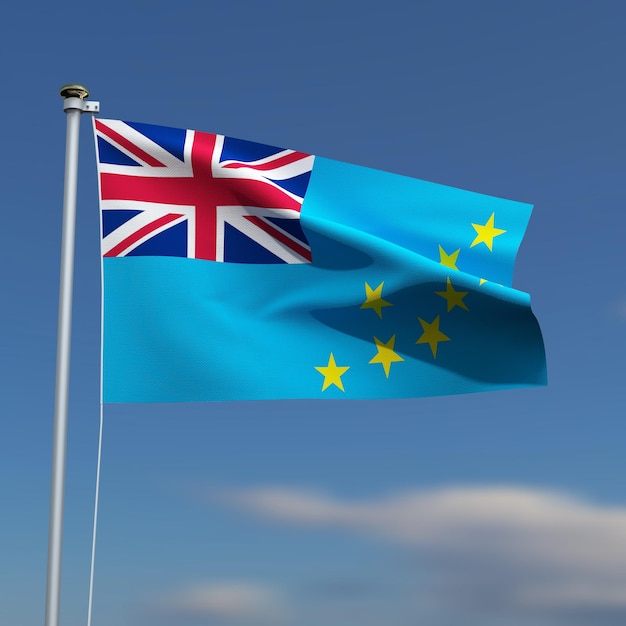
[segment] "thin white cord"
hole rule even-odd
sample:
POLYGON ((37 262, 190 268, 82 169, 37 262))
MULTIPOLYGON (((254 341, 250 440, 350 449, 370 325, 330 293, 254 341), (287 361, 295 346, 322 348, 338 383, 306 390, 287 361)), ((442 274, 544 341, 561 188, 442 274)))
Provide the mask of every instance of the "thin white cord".
MULTIPOLYGON (((100 324, 100 416, 98 450, 95 493, 94 516, 92 538, 88 607, 87 626, 91 626, 95 562, 96 540, 98 511, 102 446, 103 432, 103 340, 104 314, 104 290, 103 259, 100 253, 100 284, 101 294, 100 303, 101 307, 100 324)), ((92 115, 92 125, 97 163, 99 163, 98 145, 95 130, 95 117, 92 115)), ((100 242, 102 241, 102 220, 101 213, 99 210, 99 220, 100 242)), ((100 179, 98 175, 98 197, 101 198, 100 179)))
POLYGON ((101 401, 100 406, 100 421, 96 480, 94 518, 93 526, 91 558, 89 590, 88 613, 87 626, 91 626, 92 609, 93 599, 93 591, 95 562, 96 538, 98 511, 99 493, 102 445, 103 431, 103 404, 101 401))

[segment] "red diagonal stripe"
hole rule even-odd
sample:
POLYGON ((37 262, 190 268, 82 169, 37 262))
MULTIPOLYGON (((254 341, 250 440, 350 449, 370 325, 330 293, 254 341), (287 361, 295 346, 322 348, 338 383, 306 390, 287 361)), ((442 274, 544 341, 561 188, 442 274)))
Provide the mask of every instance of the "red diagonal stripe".
POLYGON ((150 233, 157 230, 162 226, 174 221, 182 216, 182 214, 167 214, 144 226, 130 235, 115 246, 108 252, 103 255, 105 257, 116 257, 132 245, 150 233))
POLYGON ((249 168, 261 171, 269 170, 288 165, 310 156, 309 154, 297 152, 289 154, 262 164, 239 162, 225 164, 221 165, 226 169, 236 169, 244 167, 249 167, 249 168))
POLYGON ((97 120, 95 122, 97 130, 130 152, 135 156, 151 166, 158 167, 165 167, 165 165, 149 154, 112 129, 105 125, 101 121, 97 120))
POLYGON ((312 258, 310 250, 289 237, 283 232, 279 230, 271 224, 257 216, 246 215, 245 218, 262 230, 267 233, 290 249, 309 261, 313 260, 312 258))

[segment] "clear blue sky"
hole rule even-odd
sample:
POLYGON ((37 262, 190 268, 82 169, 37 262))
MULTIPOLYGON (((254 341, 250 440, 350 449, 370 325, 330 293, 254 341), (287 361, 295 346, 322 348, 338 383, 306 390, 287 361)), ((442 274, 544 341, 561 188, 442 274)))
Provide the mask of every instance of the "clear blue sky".
MULTIPOLYGON (((284 402, 189 405, 107 405, 93 626, 413 626, 542 626, 623 624, 626 619, 625 371, 626 305, 623 253, 626 224, 623 188, 625 155, 624 4, 618 1, 349 2, 345 1, 177 2, 134 0, 72 5, 36 1, 9 5, 0 21, 3 132, 1 257, 0 450, 0 623, 15 626, 42 625, 44 613, 65 126, 59 89, 66 82, 84 82, 105 116, 210 131, 294 149, 536 205, 517 263, 514 286, 529 293, 547 345, 549 384, 546 388, 417 400, 365 402, 284 402)), ((95 158, 88 120, 82 119, 61 625, 85 624, 99 415, 99 238, 95 158)))

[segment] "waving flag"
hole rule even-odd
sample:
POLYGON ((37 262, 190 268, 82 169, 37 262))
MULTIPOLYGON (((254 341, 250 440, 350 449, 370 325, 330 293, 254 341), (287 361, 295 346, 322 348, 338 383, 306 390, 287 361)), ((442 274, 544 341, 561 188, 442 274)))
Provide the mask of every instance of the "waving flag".
POLYGON ((218 261, 274 263, 305 263, 311 260, 310 248, 299 223, 300 210, 312 168, 314 156, 205 133, 111 120, 95 120, 100 169, 103 227, 103 256, 110 257, 133 255, 178 256, 218 261))
POLYGON ((103 400, 109 402, 135 402, 302 398, 379 398, 442 395, 546 384, 546 368, 542 338, 527 295, 512 288, 513 264, 531 212, 531 206, 270 146, 206 133, 110 120, 94 121, 100 178, 104 291, 103 400))

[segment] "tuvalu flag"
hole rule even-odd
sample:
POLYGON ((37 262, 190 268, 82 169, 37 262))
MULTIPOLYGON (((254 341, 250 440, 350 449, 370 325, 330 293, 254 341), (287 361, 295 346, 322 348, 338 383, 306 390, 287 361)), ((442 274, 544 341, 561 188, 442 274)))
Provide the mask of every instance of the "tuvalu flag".
POLYGON ((94 122, 101 196, 103 273, 103 401, 108 402, 145 402, 320 398, 382 398, 432 396, 546 384, 546 367, 542 337, 527 294, 511 288, 514 261, 531 213, 532 206, 292 151, 202 132, 96 118, 94 122))

